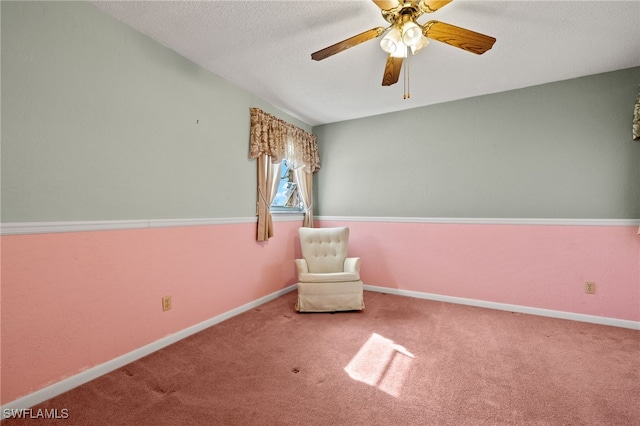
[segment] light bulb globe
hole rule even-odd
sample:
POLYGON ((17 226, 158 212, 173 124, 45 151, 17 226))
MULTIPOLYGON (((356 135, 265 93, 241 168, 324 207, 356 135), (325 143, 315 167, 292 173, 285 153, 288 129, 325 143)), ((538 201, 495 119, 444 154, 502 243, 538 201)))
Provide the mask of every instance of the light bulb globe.
POLYGON ((396 44, 391 40, 386 37, 380 41, 380 45, 383 51, 389 54, 392 54, 397 48, 396 44))
POLYGON ((402 40, 406 46, 412 46, 418 43, 422 36, 422 31, 420 27, 416 23, 412 21, 408 21, 403 24, 402 29, 402 40))
POLYGON ((400 29, 394 26, 383 38, 380 42, 381 49, 389 54, 392 54, 399 51, 402 46, 402 35, 400 29))

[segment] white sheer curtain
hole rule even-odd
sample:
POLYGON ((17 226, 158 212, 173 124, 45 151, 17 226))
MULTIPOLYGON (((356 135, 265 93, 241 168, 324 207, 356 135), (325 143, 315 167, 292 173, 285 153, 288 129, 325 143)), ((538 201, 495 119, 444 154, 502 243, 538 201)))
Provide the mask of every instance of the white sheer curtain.
POLYGON ((312 190, 313 178, 313 174, 305 171, 303 167, 299 167, 294 170, 294 181, 297 185, 304 208, 304 216, 303 227, 313 227, 313 203, 312 199, 313 195, 312 190))

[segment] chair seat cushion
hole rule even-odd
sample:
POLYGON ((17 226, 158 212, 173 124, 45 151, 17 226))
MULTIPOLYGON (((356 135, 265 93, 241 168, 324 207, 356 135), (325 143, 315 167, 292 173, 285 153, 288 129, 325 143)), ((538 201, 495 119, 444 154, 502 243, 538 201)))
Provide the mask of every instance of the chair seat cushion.
POLYGON ((300 273, 298 278, 300 282, 313 282, 320 283, 335 282, 339 282, 358 281, 360 278, 359 273, 355 272, 336 272, 332 273, 300 273))

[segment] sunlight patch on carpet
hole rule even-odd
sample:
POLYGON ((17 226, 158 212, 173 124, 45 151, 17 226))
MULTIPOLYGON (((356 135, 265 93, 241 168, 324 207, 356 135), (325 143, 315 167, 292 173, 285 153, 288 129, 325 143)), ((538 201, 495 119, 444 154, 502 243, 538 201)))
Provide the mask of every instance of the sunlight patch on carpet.
POLYGON ((409 373, 411 363, 415 356, 398 344, 374 332, 344 369, 351 378, 375 387, 396 398, 400 396, 401 388, 409 373))

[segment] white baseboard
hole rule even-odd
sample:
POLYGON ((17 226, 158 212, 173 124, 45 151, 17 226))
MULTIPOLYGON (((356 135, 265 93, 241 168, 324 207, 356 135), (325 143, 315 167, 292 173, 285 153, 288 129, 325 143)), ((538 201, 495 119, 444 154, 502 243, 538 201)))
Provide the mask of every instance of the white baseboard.
MULTIPOLYGON (((137 360, 187 337, 290 292, 297 288, 297 283, 285 288, 178 332, 87 370, 1 406, 0 411, 27 409, 137 360)), ((640 330, 640 322, 551 310, 470 299, 369 285, 364 284, 364 289, 370 291, 458 304, 564 319, 632 329, 640 330)))
POLYGON ((549 317, 619 327, 640 330, 640 322, 627 320, 589 315, 531 307, 493 302, 434 294, 369 285, 364 284, 364 289, 370 291, 423 299, 473 306, 506 311, 549 317))
MULTIPOLYGON (((205 329, 290 292, 297 288, 297 283, 285 288, 195 325, 187 328, 123 355, 89 369, 8 403, 0 407, 0 413, 5 414, 5 410, 14 410, 27 409, 117 369, 205 329)), ((0 414, 0 419, 4 418, 0 414)))

